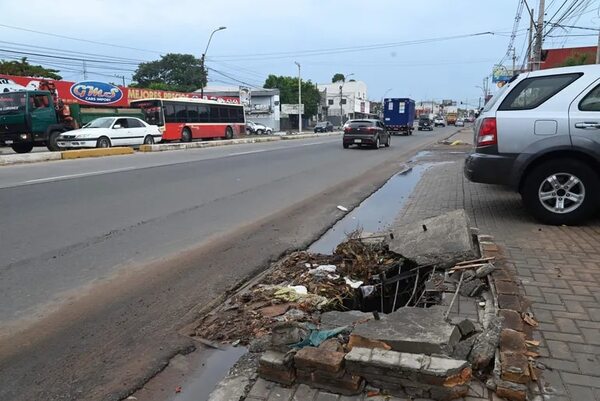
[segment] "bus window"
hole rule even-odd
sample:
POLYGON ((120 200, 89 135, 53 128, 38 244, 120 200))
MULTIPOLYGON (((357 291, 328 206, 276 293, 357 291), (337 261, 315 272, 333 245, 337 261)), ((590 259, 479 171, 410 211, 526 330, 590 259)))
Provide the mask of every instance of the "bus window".
POLYGON ((175 106, 174 104, 175 110, 175 118, 177 122, 185 123, 188 122, 186 106, 184 105, 180 105, 176 104, 175 106))
POLYGON ((138 101, 131 104, 132 107, 140 108, 143 112, 144 116, 144 119, 148 124, 162 126, 163 124, 163 118, 161 110, 161 101, 157 100, 152 100, 150 101, 138 101))
POLYGON ((170 104, 168 104, 164 106, 165 121, 167 123, 172 123, 176 122, 175 114, 174 105, 170 104))
POLYGON ((202 123, 206 123, 209 122, 209 110, 207 106, 201 105, 199 106, 198 107, 198 111, 199 115, 198 122, 202 123))
POLYGON ((214 123, 218 123, 221 122, 220 115, 219 117, 219 112, 220 106, 216 105, 210 105, 209 110, 210 108, 210 117, 209 121, 214 123))
POLYGON ((198 123, 199 119, 198 106, 194 105, 188 105, 187 108, 187 112, 188 118, 187 122, 192 123, 198 123))

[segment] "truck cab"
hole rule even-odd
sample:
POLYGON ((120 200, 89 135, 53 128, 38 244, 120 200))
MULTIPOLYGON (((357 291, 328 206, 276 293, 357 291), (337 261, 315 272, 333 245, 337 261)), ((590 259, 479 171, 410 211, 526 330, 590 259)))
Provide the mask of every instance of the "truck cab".
POLYGON ((66 130, 59 121, 51 93, 46 91, 17 91, 17 92, 0 93, 0 145, 9 146, 17 153, 25 153, 30 152, 35 144, 45 144, 52 151, 52 139, 56 140, 59 134, 66 130))

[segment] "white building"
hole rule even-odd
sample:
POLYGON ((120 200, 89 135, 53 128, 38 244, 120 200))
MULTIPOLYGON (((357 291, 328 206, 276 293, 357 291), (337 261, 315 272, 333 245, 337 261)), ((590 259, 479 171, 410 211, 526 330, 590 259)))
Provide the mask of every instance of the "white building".
POLYGON ((340 81, 335 83, 325 84, 319 84, 318 88, 321 92, 325 91, 326 95, 327 118, 335 124, 339 124, 340 118, 340 114, 345 121, 349 118, 356 118, 367 117, 370 113, 370 103, 367 97, 367 86, 365 82, 359 81, 340 81))

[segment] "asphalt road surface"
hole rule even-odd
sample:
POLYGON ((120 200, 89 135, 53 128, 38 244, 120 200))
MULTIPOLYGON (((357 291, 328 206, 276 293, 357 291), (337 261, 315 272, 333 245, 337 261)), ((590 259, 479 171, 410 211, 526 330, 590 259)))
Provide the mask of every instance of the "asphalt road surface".
POLYGON ((137 388, 167 363, 170 357, 192 346, 190 338, 178 333, 197 317, 200 310, 242 281, 262 269, 286 251, 308 246, 343 214, 335 208, 339 203, 351 208, 375 190, 421 148, 456 131, 448 127, 425 133, 415 131, 412 137, 393 137, 391 148, 342 150, 341 136, 169 152, 0 167, 0 384, 0 400, 118 400, 137 388))

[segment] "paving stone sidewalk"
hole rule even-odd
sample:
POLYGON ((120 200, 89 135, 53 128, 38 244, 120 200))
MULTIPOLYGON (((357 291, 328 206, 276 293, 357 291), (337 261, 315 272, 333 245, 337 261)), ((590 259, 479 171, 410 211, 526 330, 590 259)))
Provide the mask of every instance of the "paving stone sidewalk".
MULTIPOLYGON (((552 227, 537 223, 524 210, 519 195, 500 187, 469 183, 462 174, 464 156, 471 146, 436 145, 417 161, 434 164, 425 173, 398 217, 402 222, 410 222, 439 215, 446 212, 462 208, 469 214, 472 224, 480 229, 481 233, 493 235, 510 262, 515 264, 522 289, 529 300, 535 317, 541 324, 535 335, 541 341, 539 362, 546 368, 538 382, 540 389, 535 401, 600 401, 600 219, 595 219, 582 227, 552 227)), ((370 397, 346 397, 311 389, 303 385, 287 389, 259 379, 252 389, 247 401, 300 400, 318 401, 373 400, 403 400, 398 398, 370 397)), ((496 396, 482 386, 476 384, 465 401, 498 400, 496 396)), ((464 132, 453 137, 470 143, 472 134, 464 132)))

